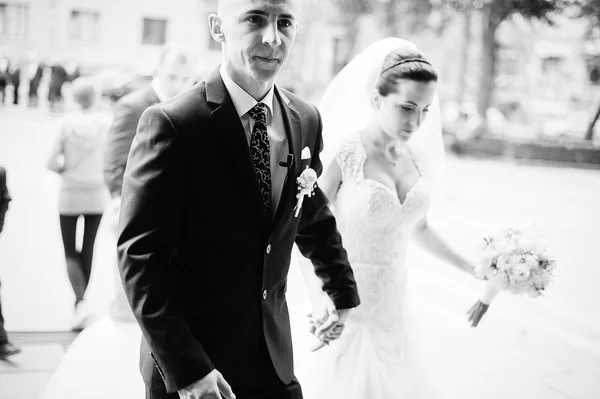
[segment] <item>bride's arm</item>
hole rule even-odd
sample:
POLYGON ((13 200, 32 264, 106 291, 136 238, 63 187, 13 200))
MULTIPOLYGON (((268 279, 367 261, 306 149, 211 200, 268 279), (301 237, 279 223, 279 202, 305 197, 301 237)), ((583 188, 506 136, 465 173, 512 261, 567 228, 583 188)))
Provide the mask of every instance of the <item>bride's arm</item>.
POLYGON ((429 226, 426 218, 423 218, 415 227, 413 234, 413 240, 421 247, 431 254, 471 276, 475 277, 474 271, 475 265, 464 257, 452 249, 452 248, 438 233, 429 226))

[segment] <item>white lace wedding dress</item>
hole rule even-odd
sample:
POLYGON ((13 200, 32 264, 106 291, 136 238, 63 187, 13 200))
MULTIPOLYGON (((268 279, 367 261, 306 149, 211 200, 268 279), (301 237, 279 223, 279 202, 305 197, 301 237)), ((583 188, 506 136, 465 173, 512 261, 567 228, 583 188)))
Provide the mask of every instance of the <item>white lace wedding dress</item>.
POLYGON ((335 157, 342 173, 342 184, 332 205, 361 297, 361 305, 350 312, 342 337, 329 346, 311 355, 305 355, 306 348, 297 348, 297 372, 307 399, 327 398, 370 399, 442 398, 427 374, 433 373, 432 365, 419 365, 424 359, 413 338, 415 333, 407 303, 407 271, 405 263, 407 249, 414 226, 424 216, 429 205, 430 195, 427 181, 421 176, 401 203, 396 192, 384 184, 364 177, 364 166, 367 156, 359 134, 353 134, 340 148, 335 157))

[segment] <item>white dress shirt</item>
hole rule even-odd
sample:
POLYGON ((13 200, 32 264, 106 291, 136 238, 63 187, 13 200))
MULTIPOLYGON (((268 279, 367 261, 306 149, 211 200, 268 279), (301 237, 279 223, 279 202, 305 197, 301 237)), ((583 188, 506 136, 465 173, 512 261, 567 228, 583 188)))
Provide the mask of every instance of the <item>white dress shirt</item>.
MULTIPOLYGON (((286 161, 287 156, 290 152, 287 137, 285 131, 285 126, 282 115, 281 106, 274 95, 274 86, 260 102, 265 104, 268 108, 267 115, 267 130, 270 146, 270 158, 271 180, 272 189, 271 196, 271 208, 272 216, 274 216, 280 201, 284 183, 287 172, 287 168, 279 165, 279 161, 286 161)), ((231 98, 245 131, 248 144, 250 143, 252 129, 255 123, 248 113, 258 102, 230 78, 227 74, 222 64, 220 68, 220 73, 227 90, 231 98)))

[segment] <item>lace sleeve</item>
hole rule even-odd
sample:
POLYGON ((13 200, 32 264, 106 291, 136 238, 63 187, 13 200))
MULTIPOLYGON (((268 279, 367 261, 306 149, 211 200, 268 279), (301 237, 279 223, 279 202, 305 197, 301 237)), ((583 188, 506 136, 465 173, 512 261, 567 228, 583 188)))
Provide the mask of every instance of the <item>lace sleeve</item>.
POLYGON ((360 137, 356 134, 342 144, 337 151, 335 155, 335 159, 341 170, 342 176, 342 181, 346 181, 353 180, 359 177, 363 162, 362 161, 362 153, 360 150, 360 137))

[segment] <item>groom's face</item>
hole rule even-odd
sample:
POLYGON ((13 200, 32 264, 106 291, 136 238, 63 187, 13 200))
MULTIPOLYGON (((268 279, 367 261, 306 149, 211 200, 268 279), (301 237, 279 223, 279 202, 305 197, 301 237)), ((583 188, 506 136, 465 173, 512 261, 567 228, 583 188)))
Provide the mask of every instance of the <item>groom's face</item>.
POLYGON ((297 26, 294 0, 222 0, 219 14, 221 25, 222 39, 224 54, 224 63, 227 71, 235 82, 240 84, 254 80, 263 83, 272 83, 287 59, 295 40, 297 26))

